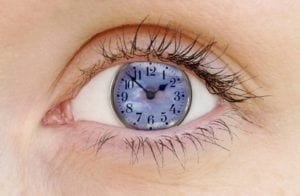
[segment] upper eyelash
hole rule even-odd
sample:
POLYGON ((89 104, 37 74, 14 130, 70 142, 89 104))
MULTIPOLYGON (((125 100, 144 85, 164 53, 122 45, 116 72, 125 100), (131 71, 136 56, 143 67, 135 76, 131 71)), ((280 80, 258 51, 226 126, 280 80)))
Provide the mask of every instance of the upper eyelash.
POLYGON ((234 73, 226 73, 225 68, 219 68, 217 69, 210 66, 210 63, 203 63, 208 55, 210 54, 212 47, 217 43, 214 41, 210 41, 202 47, 196 48, 198 42, 199 36, 196 36, 187 46, 182 47, 182 32, 177 30, 175 31, 170 29, 170 28, 156 27, 154 31, 149 33, 149 46, 140 47, 136 44, 139 37, 140 30, 142 27, 142 22, 136 29, 130 47, 127 46, 124 32, 117 38, 116 45, 117 50, 113 52, 111 49, 111 40, 109 40, 107 46, 107 41, 99 42, 98 44, 99 54, 104 57, 105 60, 95 65, 90 68, 81 70, 83 79, 82 83, 85 83, 90 80, 103 68, 106 63, 113 63, 120 59, 130 59, 136 57, 144 57, 149 60, 151 56, 161 61, 166 62, 168 61, 183 66, 191 71, 199 77, 199 78, 204 80, 209 93, 218 95, 228 102, 242 102, 251 98, 257 98, 258 96, 240 87, 241 83, 242 75, 241 71, 234 73), (168 48, 174 43, 174 52, 167 52, 168 48), (158 38, 162 32, 163 36, 159 41, 158 38), (167 37, 171 34, 171 38, 167 41, 167 37))

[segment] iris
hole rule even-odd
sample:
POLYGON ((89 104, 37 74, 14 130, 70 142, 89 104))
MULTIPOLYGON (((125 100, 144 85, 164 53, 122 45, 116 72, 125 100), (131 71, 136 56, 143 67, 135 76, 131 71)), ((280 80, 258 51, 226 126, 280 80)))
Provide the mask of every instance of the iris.
POLYGON ((151 62, 133 62, 122 67, 117 74, 112 89, 112 104, 117 115, 124 125, 136 129, 146 130, 165 129, 180 124, 183 120, 188 112, 190 105, 192 96, 191 87, 188 77, 184 72, 177 67, 171 65, 151 62))

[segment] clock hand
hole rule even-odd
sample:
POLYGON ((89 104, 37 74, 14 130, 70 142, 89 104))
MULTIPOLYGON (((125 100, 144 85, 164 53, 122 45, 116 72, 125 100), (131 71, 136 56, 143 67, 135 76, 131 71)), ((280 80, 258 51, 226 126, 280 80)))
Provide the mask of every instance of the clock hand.
POLYGON ((158 90, 156 92, 160 91, 164 91, 166 88, 168 84, 168 83, 164 84, 159 85, 158 90))
POLYGON ((164 91, 166 88, 168 84, 161 84, 160 86, 159 84, 158 90, 154 91, 147 91, 146 95, 148 99, 154 99, 157 92, 160 91, 164 91))
POLYGON ((131 80, 134 82, 141 88, 147 93, 145 94, 148 94, 148 90, 143 87, 140 83, 136 81, 136 77, 131 76, 129 73, 125 73, 131 78, 131 80))
POLYGON ((169 83, 165 84, 161 84, 158 89, 159 90, 154 91, 148 90, 143 87, 140 83, 136 81, 136 77, 131 76, 129 73, 125 73, 131 78, 131 80, 134 82, 147 93, 146 94, 147 99, 154 99, 157 92, 160 91, 164 91, 166 88, 168 84, 169 83))

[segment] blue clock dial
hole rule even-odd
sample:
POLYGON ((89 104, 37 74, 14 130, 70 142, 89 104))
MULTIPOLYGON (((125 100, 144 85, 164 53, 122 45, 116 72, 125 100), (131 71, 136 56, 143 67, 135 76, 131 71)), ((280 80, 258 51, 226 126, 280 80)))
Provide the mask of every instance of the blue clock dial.
POLYGON ((112 87, 112 105, 117 115, 124 124, 128 127, 140 130, 150 130, 165 129, 180 124, 186 115, 190 106, 192 96, 190 83, 188 77, 183 71, 176 67, 171 65, 151 62, 134 62, 123 66, 117 74, 112 87))

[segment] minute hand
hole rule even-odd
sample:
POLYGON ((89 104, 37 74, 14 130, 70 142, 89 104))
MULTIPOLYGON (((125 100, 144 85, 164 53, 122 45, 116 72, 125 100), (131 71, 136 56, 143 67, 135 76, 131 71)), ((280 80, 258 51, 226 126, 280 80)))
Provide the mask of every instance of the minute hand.
POLYGON ((148 93, 148 90, 143 87, 140 83, 136 81, 136 78, 127 73, 126 73, 131 79, 133 82, 134 82, 147 93, 148 93))

